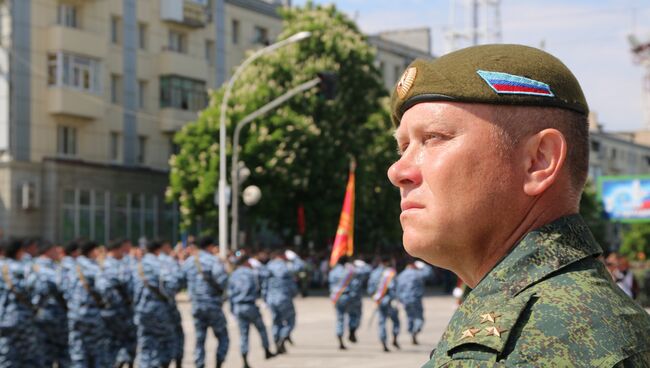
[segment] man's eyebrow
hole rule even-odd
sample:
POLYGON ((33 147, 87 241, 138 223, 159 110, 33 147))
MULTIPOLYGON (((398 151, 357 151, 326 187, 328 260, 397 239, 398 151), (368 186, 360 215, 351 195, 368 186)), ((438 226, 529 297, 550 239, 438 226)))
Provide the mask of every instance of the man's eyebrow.
POLYGON ((392 135, 395 140, 398 141, 400 140, 398 139, 404 135, 402 134, 400 134, 398 129, 395 129, 392 135))

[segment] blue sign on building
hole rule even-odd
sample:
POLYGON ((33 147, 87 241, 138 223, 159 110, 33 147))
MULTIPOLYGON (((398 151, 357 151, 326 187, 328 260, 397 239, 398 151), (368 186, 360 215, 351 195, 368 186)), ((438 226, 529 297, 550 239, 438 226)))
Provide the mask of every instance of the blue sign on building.
POLYGON ((610 220, 622 222, 650 222, 650 176, 603 176, 598 179, 599 185, 599 196, 603 204, 604 209, 610 220))

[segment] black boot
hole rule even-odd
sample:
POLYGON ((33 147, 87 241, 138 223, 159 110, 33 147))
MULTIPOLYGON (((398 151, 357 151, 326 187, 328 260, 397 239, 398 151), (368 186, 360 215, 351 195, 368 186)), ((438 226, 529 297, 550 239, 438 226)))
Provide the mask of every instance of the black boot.
POLYGON ((393 341, 392 345, 397 349, 401 349, 400 345, 398 344, 397 337, 399 335, 393 335, 393 341))
POLYGON ((292 342, 291 336, 287 336, 286 341, 287 342, 291 344, 292 345, 294 345, 293 340, 292 342))
POLYGON ((350 330, 349 339, 350 342, 355 343, 357 342, 356 333, 355 335, 356 330, 350 330))
POLYGON ((383 351, 386 352, 390 352, 390 351, 387 346, 386 342, 382 342, 383 347, 383 351))
POLYGON ((251 368, 248 363, 247 358, 247 354, 242 354, 242 358, 244 363, 243 368, 251 368))
POLYGON ((279 339, 281 340, 276 341, 276 353, 279 354, 277 355, 286 353, 285 342, 287 340, 283 339, 279 339))
POLYGON ((417 340, 417 335, 418 334, 414 333, 412 335, 412 341, 413 345, 419 345, 418 341, 417 340))
POLYGON ((265 350, 265 359, 267 359, 267 360, 272 358, 276 356, 276 354, 273 354, 267 347, 265 350))
POLYGON ((224 362, 224 360, 221 360, 217 359, 217 363, 216 368, 221 368, 224 362))
POLYGON ((343 342, 343 338, 342 336, 338 336, 339 344, 339 349, 341 350, 345 350, 347 349, 344 344, 343 342))

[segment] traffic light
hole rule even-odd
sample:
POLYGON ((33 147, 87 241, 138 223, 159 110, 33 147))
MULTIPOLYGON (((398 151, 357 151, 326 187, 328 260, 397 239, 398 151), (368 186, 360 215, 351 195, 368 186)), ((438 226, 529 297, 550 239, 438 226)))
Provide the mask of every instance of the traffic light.
POLYGON ((337 77, 336 73, 330 72, 321 72, 316 74, 320 80, 319 89, 319 95, 327 100, 331 100, 336 97, 337 81, 337 77))

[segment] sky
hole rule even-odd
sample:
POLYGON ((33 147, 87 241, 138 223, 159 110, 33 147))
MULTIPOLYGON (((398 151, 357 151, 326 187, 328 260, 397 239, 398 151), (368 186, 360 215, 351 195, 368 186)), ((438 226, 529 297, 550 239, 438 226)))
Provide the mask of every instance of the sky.
MULTIPOLYGON (((633 33, 641 40, 650 41, 650 0, 500 0, 502 43, 516 43, 543 48, 563 61, 575 74, 582 86, 591 110, 596 112, 599 121, 607 131, 625 131, 646 129, 644 106, 650 111, 650 100, 644 105, 642 91, 644 68, 634 62, 627 36, 633 33)), ((439 56, 449 51, 445 36, 451 25, 449 17, 452 0, 314 0, 320 4, 333 3, 357 22, 362 31, 369 34, 387 30, 429 27, 433 37, 432 54, 439 56)), ((303 5, 307 0, 294 0, 293 5, 303 5)))

